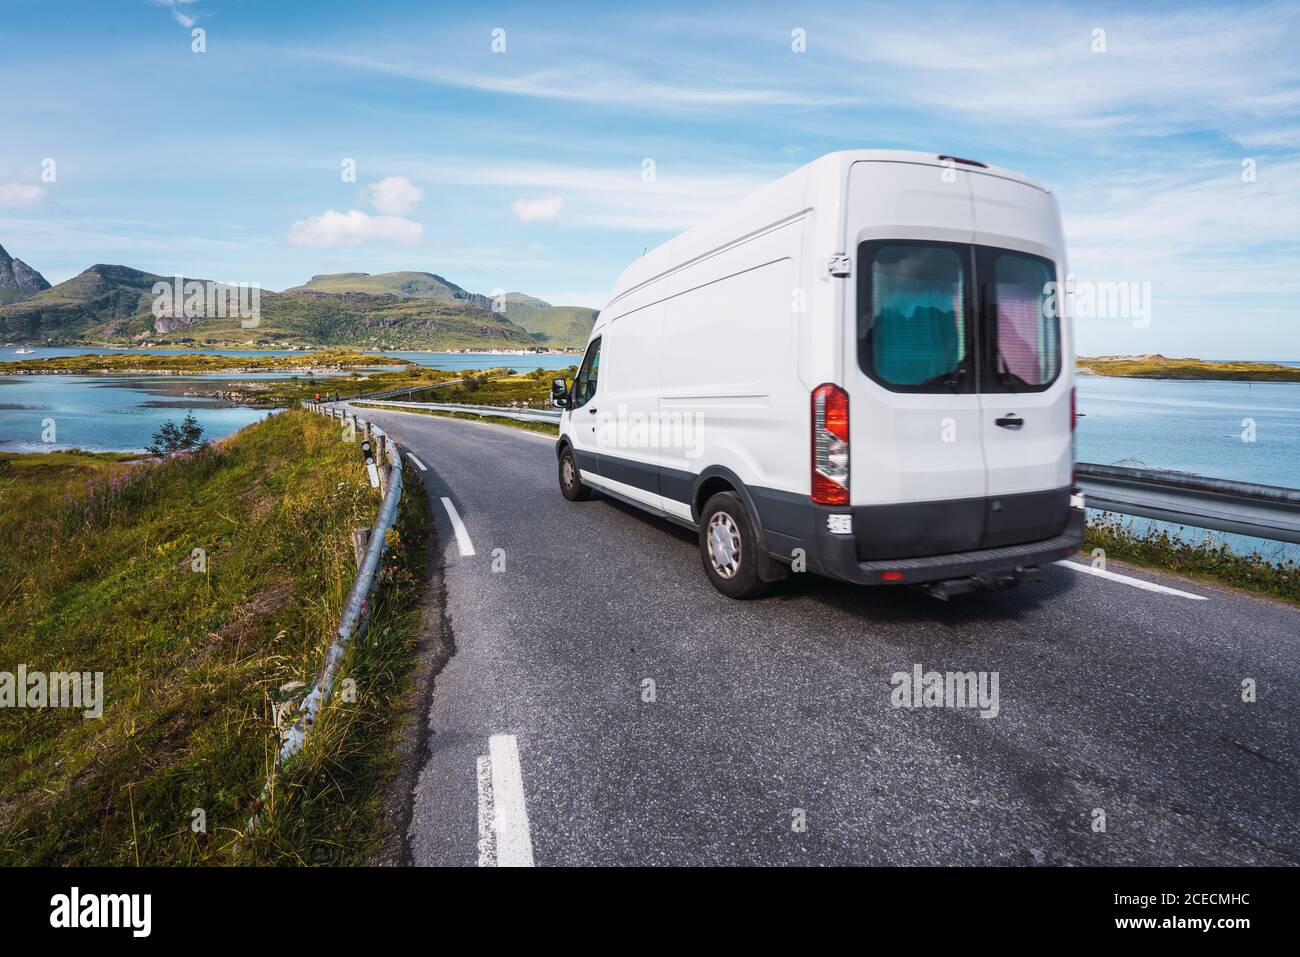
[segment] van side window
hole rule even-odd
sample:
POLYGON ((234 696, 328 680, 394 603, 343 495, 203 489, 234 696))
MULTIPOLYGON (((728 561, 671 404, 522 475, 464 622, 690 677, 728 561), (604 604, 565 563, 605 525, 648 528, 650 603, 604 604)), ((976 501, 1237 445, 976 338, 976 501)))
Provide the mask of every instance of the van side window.
POLYGON ((1048 260, 1027 254, 978 246, 977 267, 985 314, 981 333, 988 341, 985 351, 989 373, 983 377, 982 392, 1042 391, 1057 378, 1061 363, 1058 319, 1047 299, 1056 278, 1054 265, 1048 260))
POLYGON ((602 338, 596 338, 589 347, 581 367, 575 379, 573 390, 573 408, 579 408, 595 396, 599 369, 602 338))
POLYGON ((890 240, 861 243, 859 250, 858 275, 858 343, 860 368, 871 378, 892 391, 909 392, 973 391, 973 370, 967 358, 971 338, 970 269, 969 246, 948 243, 890 240))

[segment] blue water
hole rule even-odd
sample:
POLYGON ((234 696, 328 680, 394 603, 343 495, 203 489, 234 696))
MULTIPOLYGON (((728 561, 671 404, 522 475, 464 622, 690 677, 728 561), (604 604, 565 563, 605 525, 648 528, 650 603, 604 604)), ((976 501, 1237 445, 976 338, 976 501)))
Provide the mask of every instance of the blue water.
MULTIPOLYGON (((208 439, 220 438, 267 416, 269 410, 240 407, 224 401, 182 394, 185 390, 221 388, 234 377, 96 377, 50 376, 0 376, 0 451, 21 452, 74 448, 96 451, 143 451, 155 431, 168 419, 178 422, 192 411, 208 439)), ((237 377, 244 382, 255 376, 237 377)))
POLYGON ((1078 410, 1077 457, 1082 462, 1180 470, 1213 477, 1293 487, 1300 485, 1300 383, 1262 383, 1133 379, 1079 375, 1076 381, 1078 410), (1254 441, 1243 441, 1247 419, 1254 421, 1254 441))

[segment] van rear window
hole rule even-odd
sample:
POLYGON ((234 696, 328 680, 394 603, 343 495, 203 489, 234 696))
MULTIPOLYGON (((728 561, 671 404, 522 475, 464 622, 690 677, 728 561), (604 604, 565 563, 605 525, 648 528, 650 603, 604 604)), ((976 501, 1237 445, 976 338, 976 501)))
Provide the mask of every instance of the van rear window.
POLYGON ((965 386, 969 332, 969 248, 953 244, 885 241, 862 243, 859 253, 858 322, 859 362, 864 372, 879 383, 897 391, 948 391, 965 386))
POLYGON ((1045 308, 1047 294, 1055 278, 1053 263, 1039 257, 997 250, 980 249, 982 262, 976 262, 983 282, 988 281, 991 318, 986 320, 987 335, 991 336, 992 380, 982 391, 1024 391, 1041 389, 1055 380, 1060 368, 1060 350, 1058 322, 1051 309, 1045 308))
POLYGON ((972 392, 989 393, 1044 391, 1058 378, 1062 364, 1059 321, 1047 301, 1056 279, 1054 262, 1038 256, 990 246, 906 240, 873 240, 859 244, 857 285, 858 305, 857 325, 859 361, 862 372, 881 385, 896 392, 972 392))

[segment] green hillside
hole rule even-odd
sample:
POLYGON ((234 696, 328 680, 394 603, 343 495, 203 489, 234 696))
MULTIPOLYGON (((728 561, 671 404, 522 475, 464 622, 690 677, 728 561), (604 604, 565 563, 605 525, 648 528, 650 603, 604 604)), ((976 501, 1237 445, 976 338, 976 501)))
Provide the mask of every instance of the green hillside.
POLYGON ((486 308, 492 308, 488 297, 472 293, 433 273, 404 271, 371 275, 357 272, 317 275, 304 285, 284 291, 288 292, 311 291, 325 293, 360 293, 374 295, 393 295, 412 298, 431 299, 445 302, 464 301, 486 308))
POLYGON ((261 316, 257 328, 244 328, 239 317, 214 318, 154 317, 151 311, 154 283, 171 279, 123 266, 96 265, 70 280, 18 302, 0 306, 0 340, 78 345, 101 343, 128 345, 144 343, 206 346, 337 346, 403 349, 515 349, 536 347, 537 343, 526 330, 475 302, 478 298, 448 284, 452 299, 296 289, 280 293, 261 291, 261 316))
POLYGON ((504 295, 505 315, 513 322, 523 327, 541 344, 551 348, 581 349, 585 347, 599 310, 584 307, 566 306, 554 306, 542 300, 516 292, 504 295))

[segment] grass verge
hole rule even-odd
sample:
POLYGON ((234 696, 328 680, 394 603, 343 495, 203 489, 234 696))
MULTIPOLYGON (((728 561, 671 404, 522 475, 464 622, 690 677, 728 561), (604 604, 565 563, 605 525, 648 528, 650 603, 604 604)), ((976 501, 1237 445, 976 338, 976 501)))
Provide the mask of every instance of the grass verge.
POLYGON ((1232 587, 1300 605, 1300 566, 1293 562, 1276 562, 1257 556, 1234 553, 1207 533, 1204 538, 1188 541, 1174 536, 1168 530, 1151 527, 1139 531, 1131 520, 1111 513, 1101 513, 1090 518, 1084 538, 1084 554, 1089 556, 1094 548, 1103 548, 1107 557, 1232 587))
POLYGON ((272 417, 196 454, 150 463, 82 453, 0 457, 0 536, 12 544, 0 553, 1 610, 7 625, 0 670, 103 672, 103 716, 87 720, 80 710, 0 708, 0 863, 93 865, 352 862, 364 860, 383 839, 383 783, 391 764, 392 713, 405 692, 416 640, 426 514, 421 485, 409 482, 368 634, 354 645, 340 675, 356 692, 328 707, 304 753, 276 779, 254 838, 241 836, 276 754, 275 705, 283 684, 313 681, 356 573, 350 530, 372 525, 379 505, 355 445, 341 441, 334 423, 311 413, 296 410, 272 417))

